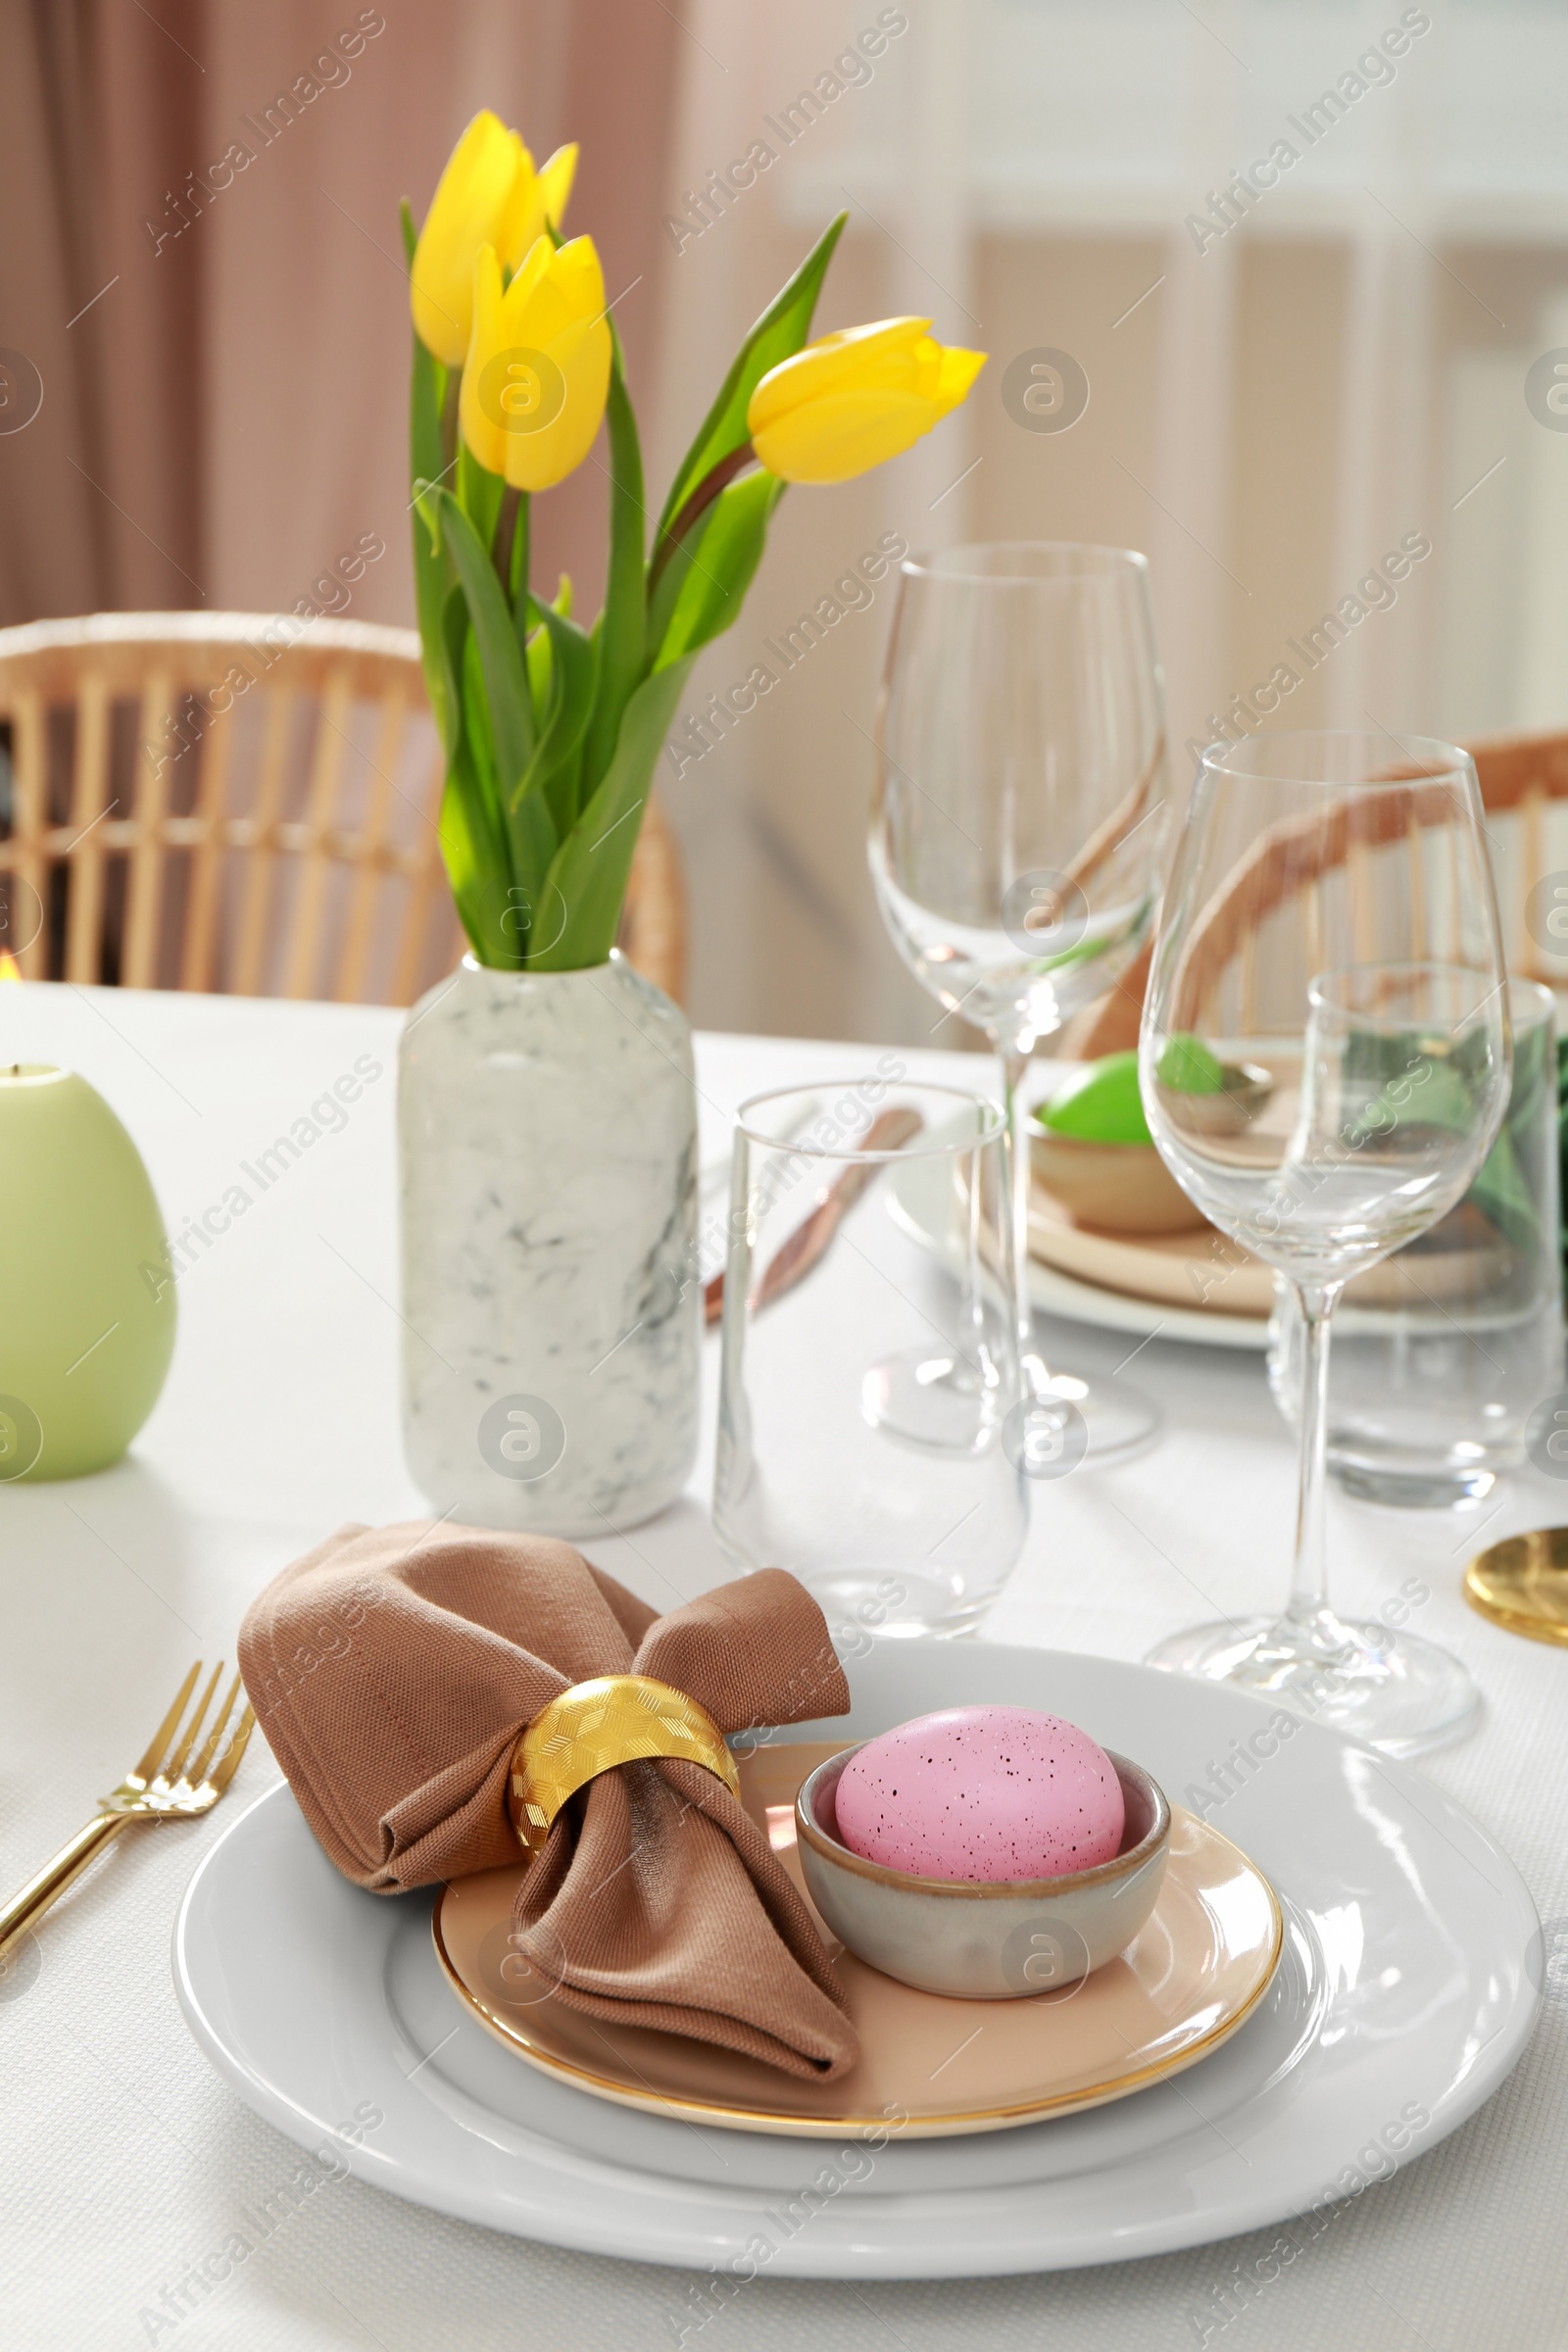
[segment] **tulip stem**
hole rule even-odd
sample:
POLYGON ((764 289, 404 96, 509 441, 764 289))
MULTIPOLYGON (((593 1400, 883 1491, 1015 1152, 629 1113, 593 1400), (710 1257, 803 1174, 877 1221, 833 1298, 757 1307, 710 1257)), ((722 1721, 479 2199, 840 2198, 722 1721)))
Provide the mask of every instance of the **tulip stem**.
POLYGON ((450 470, 458 456, 459 409, 463 370, 461 366, 448 369, 443 402, 440 429, 444 470, 450 470))
MULTIPOLYGON (((503 591, 510 604, 514 601, 513 571, 522 496, 518 489, 509 484, 504 492, 499 511, 493 550, 494 566, 503 591)), ((525 555, 526 540, 524 536, 523 551, 525 555)))
POLYGON ((520 491, 512 550, 510 593, 519 643, 525 642, 531 558, 530 494, 520 491))
POLYGON ((680 541, 710 505, 727 485, 756 456, 749 438, 740 447, 718 462, 698 484, 677 512, 656 547, 650 566, 648 586, 651 595, 680 541))

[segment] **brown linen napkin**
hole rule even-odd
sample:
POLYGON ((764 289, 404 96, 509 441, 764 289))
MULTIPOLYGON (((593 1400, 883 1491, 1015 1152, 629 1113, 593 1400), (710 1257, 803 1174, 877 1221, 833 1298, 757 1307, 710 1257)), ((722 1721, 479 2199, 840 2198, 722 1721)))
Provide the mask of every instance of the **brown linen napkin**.
MULTIPOLYGON (((562 1541, 421 1522, 377 1530, 349 1526, 279 1574, 249 1608, 239 1636, 239 1663, 252 1706, 313 1831, 340 1872, 368 1889, 389 1893, 517 1861, 519 1848, 505 1809, 508 1762, 520 1732, 564 1688, 599 1675, 638 1671, 697 1698, 724 1733, 845 1713, 850 1697, 819 1608, 793 1576, 766 1569, 661 1617, 562 1541)), ((689 1760, 657 1758, 603 1773, 565 1806, 522 1881, 514 1915, 514 1943, 568 2005, 593 2017, 694 2035, 808 2078, 837 2079, 858 2052, 843 1996, 808 1913, 767 1840, 715 1776, 689 1760)))

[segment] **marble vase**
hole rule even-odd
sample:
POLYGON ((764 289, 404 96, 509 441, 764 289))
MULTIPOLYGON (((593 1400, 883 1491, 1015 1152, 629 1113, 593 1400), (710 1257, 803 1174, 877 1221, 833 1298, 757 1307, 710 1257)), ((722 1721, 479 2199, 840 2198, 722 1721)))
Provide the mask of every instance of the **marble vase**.
POLYGON ((614 952, 605 965, 557 973, 500 972, 466 958, 411 1011, 401 1046, 399 1086, 405 1451, 416 1482, 436 1507, 465 1521, 584 1539, 643 1521, 677 1497, 694 1464, 697 1437, 701 1295, 696 1252, 696 1102, 689 1024, 680 1010, 614 952))

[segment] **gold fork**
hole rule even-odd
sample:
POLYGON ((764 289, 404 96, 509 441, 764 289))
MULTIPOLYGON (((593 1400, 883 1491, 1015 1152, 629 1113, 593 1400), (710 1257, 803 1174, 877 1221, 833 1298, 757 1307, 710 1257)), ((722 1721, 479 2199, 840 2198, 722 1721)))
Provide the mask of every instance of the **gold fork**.
POLYGON ((211 1809, 229 1787, 254 1726, 254 1713, 247 1704, 220 1759, 214 1761, 240 1689, 240 1676, 235 1676, 209 1734, 192 1761, 192 1753, 222 1670, 221 1660, 210 1678, 182 1738, 172 1744, 203 1667, 200 1660, 191 1669, 142 1759, 99 1804, 96 1815, 0 1911, 0 1953, 45 1913, 101 1849, 130 1821, 194 1818, 211 1809))

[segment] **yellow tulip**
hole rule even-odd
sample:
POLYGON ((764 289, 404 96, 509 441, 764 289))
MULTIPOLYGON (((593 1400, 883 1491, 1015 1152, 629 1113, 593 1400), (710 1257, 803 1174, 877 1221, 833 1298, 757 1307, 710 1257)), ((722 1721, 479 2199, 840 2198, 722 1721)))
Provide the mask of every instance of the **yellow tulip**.
POLYGON ((900 318, 831 333, 774 368, 760 380, 748 408, 748 427, 757 458, 766 469, 791 482, 831 483, 851 478, 905 451, 962 401, 989 355, 937 343, 929 334, 929 318, 900 318))
POLYGON ((582 463, 597 432, 607 400, 612 351, 601 265, 591 237, 578 237, 558 248, 541 235, 504 292, 499 256, 492 245, 482 246, 474 270, 471 334, 463 374, 459 416, 463 437, 479 463, 519 490, 536 491, 553 486, 582 463))
POLYGON ((569 195, 578 152, 575 145, 562 147, 537 172, 528 149, 491 111, 483 110, 467 125, 448 161, 419 233, 411 272, 411 305, 416 332, 427 348, 449 368, 464 362, 471 331, 475 257, 481 245, 491 244, 505 267, 514 270, 549 224, 560 225, 569 195))

